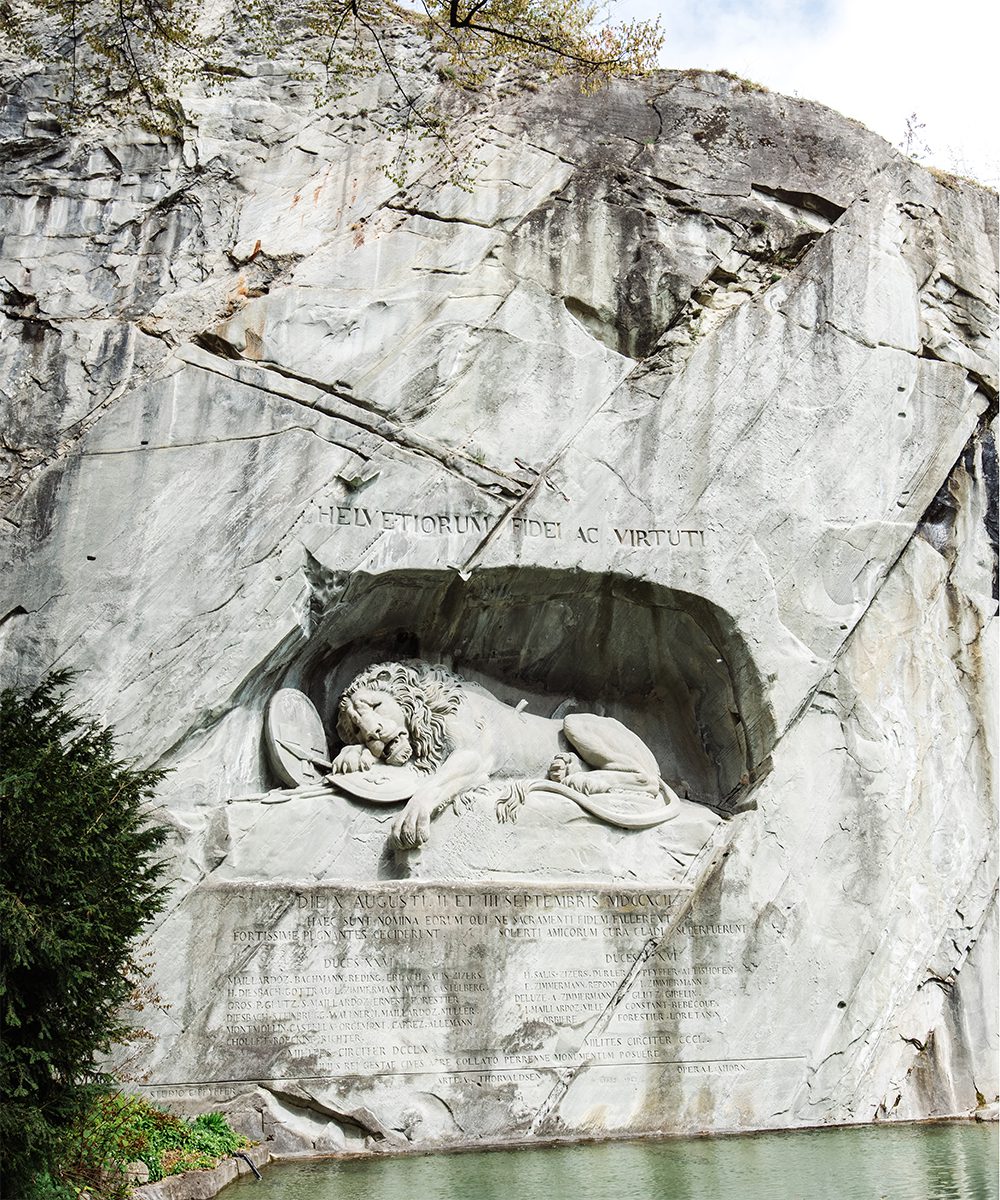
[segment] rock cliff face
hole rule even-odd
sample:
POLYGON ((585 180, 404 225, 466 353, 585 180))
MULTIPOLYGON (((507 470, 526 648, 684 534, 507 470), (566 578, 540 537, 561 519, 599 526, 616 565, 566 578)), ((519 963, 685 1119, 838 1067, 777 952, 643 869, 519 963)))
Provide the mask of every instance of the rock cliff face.
MULTIPOLYGON (((471 193, 426 170, 400 189, 381 170, 390 152, 367 116, 392 95, 379 79, 323 111, 272 65, 249 66, 224 94, 186 98, 184 137, 169 142, 124 127, 73 140, 43 117, 44 75, 17 79, 4 109, 2 202, 4 579, 0 630, 5 680, 28 685, 53 666, 73 666, 91 709, 118 728, 128 754, 172 769, 162 796, 176 833, 172 903, 152 938, 164 1008, 147 1068, 159 1095, 196 1107, 224 1101, 280 1149, 406 1148, 525 1137, 770 1127, 971 1114, 997 1102, 996 539, 996 202, 976 185, 931 174, 836 113, 717 75, 670 72, 582 97, 572 87, 502 88, 454 110, 455 131, 478 165, 471 193), (489 811, 443 813, 425 852, 392 853, 382 815, 361 804, 230 802, 274 786, 260 740, 267 701, 283 685, 313 697, 335 750, 333 705, 351 676, 372 661, 416 657, 439 662, 544 716, 573 707, 619 716, 652 746, 664 777, 702 808, 704 852, 673 862, 668 833, 606 832, 552 804, 500 832, 489 811), (480 941, 474 981, 459 928, 449 926, 447 987, 435 987, 416 945, 366 959, 372 982, 349 956, 350 910, 419 902, 428 939, 466 893, 472 908, 546 909, 552 895, 601 914, 593 951, 550 961, 544 938, 509 954, 480 941), (343 1007, 349 991, 355 1024, 302 1023, 286 1006, 343 1007), (329 914, 338 956, 314 957, 315 910, 329 914), (657 921, 622 931, 617 913, 653 906, 657 921), (351 1060, 347 1044, 381 1021, 385 1034, 351 1060), (630 1013, 609 1002, 645 971, 630 1013), (411 990, 404 1013, 388 992, 404 978, 411 990)), ((399 39, 408 85, 426 97, 439 85, 423 48, 399 39)))

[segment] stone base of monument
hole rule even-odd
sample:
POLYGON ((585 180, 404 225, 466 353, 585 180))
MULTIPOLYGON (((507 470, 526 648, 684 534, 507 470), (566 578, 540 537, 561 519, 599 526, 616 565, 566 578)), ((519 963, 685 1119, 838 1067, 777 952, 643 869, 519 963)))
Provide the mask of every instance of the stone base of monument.
POLYGON ((229 851, 211 876, 212 884, 286 879, 310 886, 321 881, 462 880, 573 882, 596 880, 654 885, 683 880, 720 819, 710 807, 682 801, 678 815, 664 825, 639 833, 598 824, 568 800, 557 795, 534 794, 512 822, 498 823, 489 804, 477 804, 464 811, 446 810, 435 820, 434 837, 417 851, 397 851, 388 837, 389 824, 398 814, 398 807, 373 814, 372 806, 331 795, 327 798, 295 798, 282 805, 230 804, 220 817, 222 843, 229 851))
POLYGON ((131 1200, 210 1200, 235 1180, 250 1175, 253 1170, 267 1165, 272 1156, 267 1146, 257 1145, 244 1152, 245 1157, 232 1156, 223 1160, 215 1168, 185 1172, 134 1188, 131 1200))
POLYGON ((718 920, 712 883, 739 819, 720 824, 700 854, 669 883, 556 883, 534 880, 295 883, 210 879, 186 897, 171 923, 191 934, 182 956, 192 967, 178 1000, 184 1037, 158 1039, 154 1098, 190 1110, 221 1106, 239 1126, 280 1154, 397 1152, 405 1150, 745 1128, 750 1114, 780 1110, 801 1080, 804 1060, 775 1025, 746 1030, 738 1015, 746 1000, 747 980, 728 950, 745 928, 718 920))

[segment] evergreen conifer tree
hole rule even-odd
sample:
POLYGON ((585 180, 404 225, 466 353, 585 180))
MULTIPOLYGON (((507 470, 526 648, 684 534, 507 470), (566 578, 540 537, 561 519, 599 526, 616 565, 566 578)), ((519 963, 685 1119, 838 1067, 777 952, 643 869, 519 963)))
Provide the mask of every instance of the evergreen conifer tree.
POLYGON ((0 966, 0 1014, 4 1031, 0 1045, 0 1164, 3 1195, 20 1200, 33 1194, 37 1177, 57 1162, 61 1140, 82 1114, 95 1087, 102 1083, 101 1058, 127 1031, 122 1012, 135 988, 133 956, 136 937, 164 902, 158 853, 167 831, 150 819, 148 802, 162 772, 136 769, 116 758, 113 733, 68 708, 63 693, 69 674, 55 673, 27 695, 7 689, 0 694, 0 927, 4 953, 0 966))

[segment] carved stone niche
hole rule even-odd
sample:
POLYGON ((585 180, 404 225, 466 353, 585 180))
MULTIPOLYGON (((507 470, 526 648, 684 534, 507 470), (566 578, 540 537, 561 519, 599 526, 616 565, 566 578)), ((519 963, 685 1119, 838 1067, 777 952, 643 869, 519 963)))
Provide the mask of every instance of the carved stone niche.
POLYGON ((323 722, 331 759, 342 748, 336 732, 340 696, 358 673, 375 663, 413 659, 442 664, 500 701, 543 718, 589 713, 616 718, 652 749, 665 784, 689 800, 682 819, 645 832, 610 828, 556 796, 534 798, 505 826, 488 798, 441 814, 429 844, 407 854, 392 843, 393 810, 337 793, 305 793, 273 806, 230 805, 229 854, 220 872, 230 878, 498 878, 542 870, 550 878, 679 877, 712 832, 717 816, 738 807, 767 764, 774 728, 753 661, 733 622, 718 607, 694 595, 614 576, 531 568, 482 570, 463 580, 456 572, 417 570, 376 575, 335 573, 313 564, 314 618, 312 632, 275 683, 308 695, 323 722))
POLYGON ((726 808, 738 804, 743 789, 765 769, 773 738, 773 724, 756 669, 744 642, 723 610, 698 596, 612 575, 523 568, 475 572, 466 582, 452 572, 403 572, 377 576, 353 575, 323 617, 287 677, 311 696, 322 715, 333 714, 344 687, 368 664, 400 657, 444 663, 513 705, 526 698, 529 711, 542 715, 577 710, 607 712, 635 730, 653 750, 666 779, 685 782, 691 800, 726 808))

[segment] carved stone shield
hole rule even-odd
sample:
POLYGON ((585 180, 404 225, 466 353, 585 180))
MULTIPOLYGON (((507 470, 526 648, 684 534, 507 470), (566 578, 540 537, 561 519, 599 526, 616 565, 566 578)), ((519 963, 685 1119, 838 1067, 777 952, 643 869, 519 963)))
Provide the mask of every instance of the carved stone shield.
POLYGON ((315 760, 325 762, 328 758, 328 748, 324 726, 316 708, 304 693, 296 689, 284 688, 275 693, 268 705, 264 727, 264 740, 269 764, 281 783, 293 787, 316 783, 324 774, 315 760))

